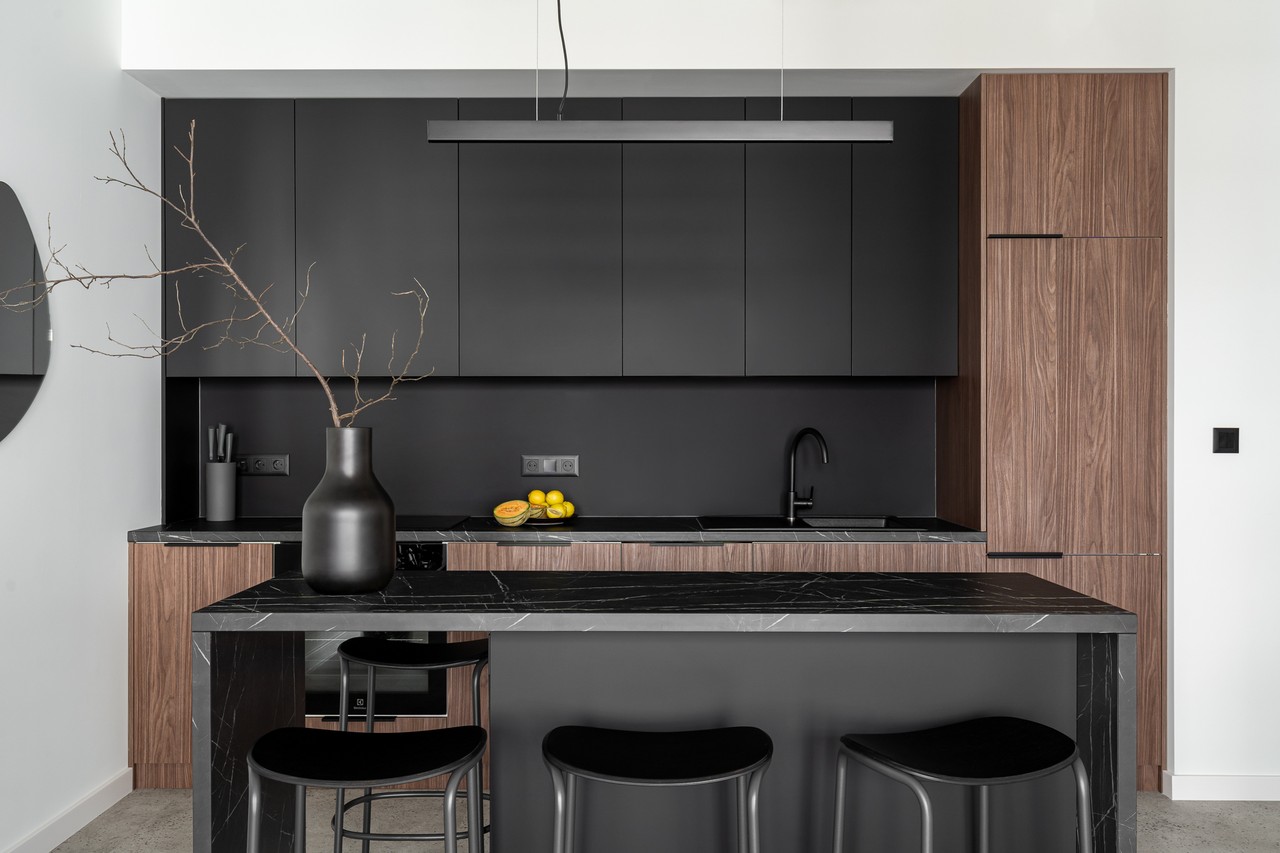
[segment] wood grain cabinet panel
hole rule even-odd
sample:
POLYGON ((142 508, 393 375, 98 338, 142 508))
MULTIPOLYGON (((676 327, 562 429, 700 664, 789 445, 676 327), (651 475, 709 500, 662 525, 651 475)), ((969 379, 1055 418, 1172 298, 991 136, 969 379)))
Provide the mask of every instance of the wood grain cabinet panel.
POLYGON ((1017 240, 987 241, 987 528, 992 552, 1054 551, 1069 554, 1159 554, 1164 548, 1163 478, 1165 389, 1164 241, 1157 239, 1017 240))
POLYGON ((160 544, 130 544, 130 728, 130 764, 135 768, 135 787, 189 787, 191 771, 191 612, 272 577, 272 544, 243 544, 232 547, 170 547, 160 544))
POLYGON ((615 543, 577 542, 569 544, 523 543, 501 544, 493 542, 473 542, 469 543, 447 543, 447 569, 455 571, 562 571, 617 570, 621 568, 620 545, 615 543))
POLYGON ((716 543, 622 543, 621 548, 621 564, 624 571, 695 572, 726 571, 750 571, 752 567, 752 544, 744 542, 716 543))
POLYGON ((1163 74, 1024 74, 984 76, 984 186, 986 201, 986 234, 1059 234, 1082 237, 1163 237, 1166 229, 1167 79, 1163 74))
POLYGON ((754 543, 752 548, 754 571, 773 572, 974 572, 984 571, 986 547, 984 543, 754 543))

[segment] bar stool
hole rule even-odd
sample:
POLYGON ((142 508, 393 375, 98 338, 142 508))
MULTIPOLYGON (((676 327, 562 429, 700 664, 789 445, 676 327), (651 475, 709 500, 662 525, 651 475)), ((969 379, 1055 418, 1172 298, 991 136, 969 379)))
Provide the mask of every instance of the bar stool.
MULTIPOLYGON (((294 851, 305 851, 306 787, 381 787, 450 774, 443 795, 445 830, 443 837, 446 853, 457 853, 456 800, 460 783, 465 775, 469 785, 479 785, 479 765, 488 739, 485 730, 474 725, 415 732, 383 733, 350 732, 292 727, 275 729, 257 739, 248 756, 248 853, 259 853, 261 826, 261 779, 268 778, 296 786, 294 851)), ((468 797, 469 850, 478 851, 482 842, 480 800, 468 797)), ((343 834, 340 813, 334 825, 334 853, 341 852, 343 834)), ((387 840, 409 840, 418 836, 384 835, 387 840)))
POLYGON ((689 786, 736 780, 738 853, 759 853, 758 803, 760 783, 773 753, 773 743, 766 733, 754 727, 735 727, 696 731, 664 732, 629 731, 567 725, 552 730, 544 738, 542 750, 555 790, 555 815, 553 853, 572 853, 575 836, 576 780, 580 778, 606 783, 635 786, 689 786))
MULTIPOLYGON (((373 732, 376 697, 376 673, 379 668, 425 671, 450 669, 467 666, 472 667, 472 725, 481 726, 480 682, 483 670, 488 663, 488 639, 446 643, 428 643, 359 635, 345 641, 336 650, 340 660, 340 729, 348 731, 349 681, 351 663, 365 665, 368 675, 366 689, 366 732, 373 732)), ((439 833, 391 835, 371 832, 371 807, 374 800, 388 798, 444 796, 442 791, 392 791, 375 793, 368 786, 361 797, 344 803, 345 790, 338 788, 335 821, 341 827, 343 813, 358 805, 364 805, 362 831, 342 829, 343 836, 362 840, 362 852, 369 853, 369 840, 411 840, 438 841, 445 837, 439 833)), ((483 765, 477 771, 476 785, 468 780, 467 791, 460 793, 471 804, 471 791, 480 791, 477 802, 490 798, 483 791, 483 765)), ((490 826, 483 825, 480 832, 489 832, 490 826)))
POLYGON ((921 807, 922 853, 932 853, 933 809, 921 780, 963 785, 976 789, 975 822, 978 853, 989 851, 989 786, 1027 781, 1055 773, 1070 766, 1076 776, 1077 850, 1081 853, 1092 853, 1090 786, 1088 776, 1074 740, 1052 728, 1026 719, 1007 717, 984 717, 924 730, 883 734, 844 734, 837 762, 834 853, 842 853, 847 765, 850 758, 911 788, 921 807))

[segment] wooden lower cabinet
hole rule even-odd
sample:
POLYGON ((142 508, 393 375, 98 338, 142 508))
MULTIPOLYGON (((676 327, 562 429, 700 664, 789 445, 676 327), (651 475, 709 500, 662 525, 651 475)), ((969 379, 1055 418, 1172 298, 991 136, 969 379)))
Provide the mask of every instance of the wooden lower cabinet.
POLYGON ((134 769, 134 787, 191 787, 191 613, 229 595, 271 578, 273 566, 271 544, 246 543, 233 546, 178 546, 133 542, 130 547, 129 612, 129 763, 134 769))
POLYGON ((615 543, 579 542, 562 544, 536 543, 522 543, 469 542, 465 543, 447 543, 446 566, 451 571, 571 571, 597 570, 602 571, 619 570, 621 566, 620 544, 615 543))
POLYGON ((693 542, 689 543, 621 543, 621 568, 626 571, 687 572, 748 571, 752 569, 752 544, 747 542, 726 542, 710 543, 693 542))
POLYGON ((985 569, 986 544, 979 542, 937 543, 851 543, 756 543, 752 545, 754 571, 771 572, 979 572, 985 569))
POLYGON ((1070 556, 1059 559, 1012 560, 1006 559, 988 559, 987 571, 1026 572, 1130 611, 1138 615, 1137 660, 1138 682, 1138 758, 1137 779, 1139 791, 1159 791, 1165 748, 1165 623, 1163 558, 1159 556, 1070 556))

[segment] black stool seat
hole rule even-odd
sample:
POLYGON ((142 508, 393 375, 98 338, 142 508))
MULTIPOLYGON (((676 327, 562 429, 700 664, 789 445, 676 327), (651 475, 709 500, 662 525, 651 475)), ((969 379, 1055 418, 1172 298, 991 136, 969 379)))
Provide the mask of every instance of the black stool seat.
POLYGON ((549 762, 570 773, 600 781, 659 785, 719 781, 741 776, 767 764, 773 752, 772 741, 766 733, 754 727, 735 727, 696 731, 664 732, 631 731, 579 726, 563 726, 548 732, 543 743, 543 754, 549 762))
POLYGON ((1026 719, 1007 717, 985 717, 918 731, 882 734, 846 734, 840 740, 845 747, 920 778, 944 782, 977 784, 1001 784, 1027 780, 1056 772, 1072 764, 1077 755, 1076 744, 1072 739, 1052 728, 1026 719))
POLYGON ((387 733, 370 733, 289 727, 274 730, 260 737, 250 752, 249 761, 261 774, 293 784, 324 787, 379 787, 446 773, 483 753, 487 737, 485 730, 475 726, 460 726, 426 731, 387 733))
POLYGON ((429 669, 446 668, 474 665, 486 660, 488 656, 488 640, 483 639, 463 642, 433 643, 389 639, 372 636, 357 636, 344 641, 337 649, 339 654, 354 662, 371 666, 398 668, 429 669))

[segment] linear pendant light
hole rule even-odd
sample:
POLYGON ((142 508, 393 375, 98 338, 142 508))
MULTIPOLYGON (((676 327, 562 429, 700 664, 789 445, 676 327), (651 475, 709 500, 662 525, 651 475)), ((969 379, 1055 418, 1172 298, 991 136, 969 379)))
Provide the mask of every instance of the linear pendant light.
POLYGON ((688 120, 562 120, 569 82, 569 69, 559 0, 557 0, 557 16, 565 69, 564 89, 555 120, 538 121, 537 116, 537 99, 535 90, 535 119, 528 120, 428 120, 427 125, 427 142, 709 142, 893 142, 893 121, 841 121, 835 120, 783 121, 783 100, 785 77, 785 63, 780 68, 780 111, 778 121, 688 120))

